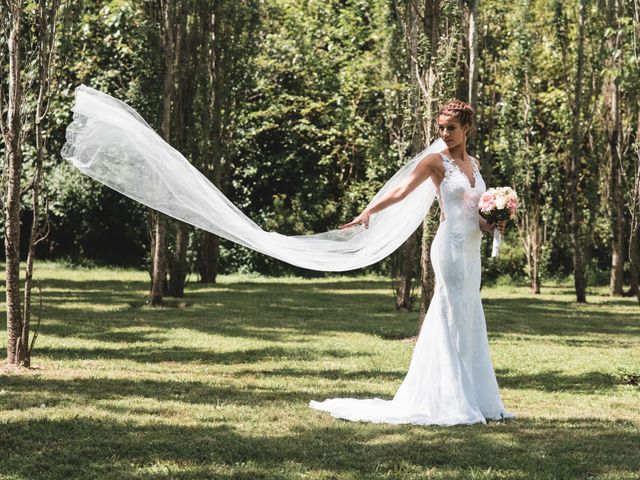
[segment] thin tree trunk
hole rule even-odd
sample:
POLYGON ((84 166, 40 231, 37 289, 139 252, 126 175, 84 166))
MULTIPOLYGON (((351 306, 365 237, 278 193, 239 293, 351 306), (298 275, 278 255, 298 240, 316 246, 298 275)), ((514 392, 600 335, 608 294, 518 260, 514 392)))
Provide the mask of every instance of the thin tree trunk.
MULTIPOLYGON (((27 248, 27 259, 24 290, 24 305, 20 305, 20 213, 22 162, 21 148, 23 133, 23 119, 21 111, 23 101, 20 45, 19 40, 22 12, 25 7, 22 1, 5 2, 0 6, 3 28, 9 31, 7 46, 9 52, 7 122, 0 115, 0 127, 5 144, 5 169, 3 173, 4 204, 6 272, 7 326, 7 363, 16 366, 30 367, 31 353, 35 336, 29 346, 32 289, 35 247, 39 241, 43 240, 40 219, 40 202, 43 173, 43 160, 45 152, 42 123, 48 111, 51 69, 55 48, 56 27, 60 4, 60 0, 38 0, 35 10, 37 43, 32 45, 37 55, 37 72, 35 79, 39 86, 34 118, 34 128, 36 152, 35 168, 29 187, 32 191, 32 208, 33 218, 27 248)), ((4 111, 4 91, 0 87, 0 111, 4 111)))
MULTIPOLYGON (((440 36, 440 0, 425 0, 424 5, 423 34, 429 41, 429 47, 426 53, 428 57, 428 65, 424 73, 421 86, 421 90, 424 97, 423 101, 422 122, 423 135, 425 144, 430 144, 432 140, 432 127, 435 115, 434 104, 438 96, 436 92, 437 76, 435 68, 436 54, 439 42, 443 40, 440 36)), ((421 253, 420 263, 421 267, 421 295, 420 318, 418 334, 422 328, 427 311, 434 293, 435 285, 435 276, 430 259, 431 245, 439 224, 439 209, 432 208, 423 222, 421 253)))
POLYGON ((166 240, 167 220, 166 216, 161 213, 156 211, 151 212, 152 218, 153 246, 152 269, 152 285, 148 303, 155 306, 161 305, 163 301, 164 286, 166 273, 165 269, 166 265, 166 240))
POLYGON ((42 124, 49 106, 51 65, 54 53, 57 22, 57 17, 60 1, 54 0, 48 6, 46 0, 40 0, 38 11, 38 27, 40 43, 39 48, 39 69, 38 73, 39 89, 34 121, 36 150, 35 176, 32 187, 32 211, 33 217, 27 249, 27 260, 25 274, 23 318, 22 324, 21 345, 25 350, 24 355, 24 366, 29 367, 31 363, 31 352, 34 342, 29 343, 33 273, 35 254, 35 246, 44 239, 40 219, 40 200, 43 175, 43 159, 45 152, 42 124))
POLYGON ((623 296, 623 277, 625 258, 624 252, 625 228, 625 214, 623 169, 621 156, 622 144, 622 125, 619 82, 620 78, 620 62, 622 55, 615 57, 612 52, 622 48, 621 41, 621 33, 618 27, 619 5, 617 0, 610 0, 610 4, 607 9, 609 25, 619 31, 616 35, 611 37, 608 41, 610 56, 608 67, 615 73, 608 83, 605 94, 608 110, 609 121, 607 128, 610 177, 610 188, 613 211, 611 227, 612 231, 612 254, 609 291, 611 296, 623 296))
MULTIPOLYGON (((175 90, 173 137, 177 146, 186 152, 187 146, 185 139, 185 126, 188 106, 193 105, 193 91, 190 81, 195 75, 191 58, 193 53, 194 30, 198 30, 196 24, 191 25, 191 29, 187 32, 186 19, 186 12, 178 11, 176 17, 178 23, 175 45, 174 65, 179 66, 174 78, 178 84, 175 90)), ((189 238, 189 226, 183 222, 178 220, 171 220, 175 228, 174 252, 170 262, 168 292, 170 296, 181 298, 185 295, 185 286, 187 274, 187 253, 189 238)))
POLYGON ((171 268, 169 286, 169 295, 175 297, 183 298, 185 294, 184 292, 187 273, 187 264, 186 259, 189 236, 188 227, 184 222, 178 222, 176 225, 175 250, 175 257, 171 264, 171 268))
MULTIPOLYGON (((171 130, 171 110, 174 85, 174 63, 175 59, 174 30, 174 5, 173 0, 161 0, 163 32, 164 58, 163 99, 162 124, 162 133, 165 141, 170 142, 171 130)), ((160 212, 152 211, 152 218, 154 239, 153 243, 152 270, 152 283, 149 298, 149 304, 156 306, 162 304, 163 298, 163 290, 166 274, 166 243, 167 217, 160 212)))
POLYGON ((640 101, 637 106, 636 145, 636 159, 634 184, 631 201, 631 224, 629 242, 629 254, 631 270, 631 288, 630 293, 636 296, 640 304, 640 208, 640 101))
POLYGON ((476 63, 478 52, 477 29, 477 22, 478 0, 470 0, 469 13, 468 47, 469 49, 469 88, 468 97, 470 106, 476 111, 477 109, 477 94, 478 72, 476 63))
POLYGON ((392 272, 392 284, 394 289, 396 308, 398 311, 402 310, 409 311, 413 310, 414 297, 412 294, 413 279, 415 274, 415 263, 418 238, 417 240, 415 232, 406 240, 398 254, 399 258, 399 264, 398 273, 392 272))
MULTIPOLYGON (((638 167, 635 173, 635 182, 632 201, 632 215, 629 248, 629 254, 631 270, 631 284, 630 293, 636 296, 640 304, 640 218, 640 150, 638 153, 638 167)), ((640 137, 640 131, 638 136, 640 137)))
MULTIPOLYGON (((415 155, 423 148, 423 142, 420 125, 421 119, 419 73, 415 65, 418 54, 418 21, 417 8, 412 1, 408 8, 407 16, 408 24, 407 40, 409 57, 408 62, 410 66, 411 98, 410 102, 413 115, 412 130, 411 154, 415 155)), ((414 263, 417 246, 417 240, 415 234, 409 237, 401 247, 399 253, 400 259, 397 277, 392 283, 394 284, 396 309, 409 311, 413 309, 412 285, 416 267, 414 263)), ((397 273, 393 272, 391 276, 395 277, 397 273)))
POLYGON ((623 289, 623 276, 625 260, 625 214, 624 189, 621 160, 616 147, 616 153, 611 154, 613 164, 612 173, 612 191, 613 213, 612 232, 613 236, 612 241, 612 252, 610 282, 609 288, 611 296, 621 296, 624 294, 623 289))
POLYGON ((439 209, 432 209, 423 223, 423 237, 421 255, 421 280, 422 294, 420 310, 420 320, 418 329, 418 333, 421 331, 427 311, 434 294, 435 288, 435 274, 430 259, 430 252, 432 243, 439 224, 439 209))
MULTIPOLYGON (((209 107, 210 114, 205 117, 205 131, 211 132, 211 151, 207 152, 212 160, 207 163, 205 170, 207 176, 215 186, 222 190, 222 158, 224 154, 222 136, 222 91, 225 87, 221 77, 222 60, 217 53, 221 47, 221 2, 214 2, 213 13, 209 16, 208 29, 207 61, 209 82, 210 86, 209 107)), ((215 283, 218 271, 220 252, 220 237, 205 231, 200 238, 198 261, 198 269, 201 283, 215 283)))
MULTIPOLYGON (((535 294, 540 294, 540 268, 543 240, 541 224, 542 220, 541 209, 543 200, 540 194, 542 182, 537 173, 537 169, 532 165, 526 165, 527 172, 522 189, 520 213, 518 217, 518 231, 524 244, 529 275, 531 292, 535 294)), ((525 151, 527 155, 531 155, 532 133, 532 117, 531 112, 532 104, 528 71, 524 74, 523 91, 523 100, 524 104, 523 113, 525 151)))
POLYGON ((586 303, 586 283, 584 250, 585 246, 581 225, 579 182, 582 135, 581 121, 582 117, 582 89, 584 66, 584 54, 586 11, 586 0, 580 0, 579 7, 579 19, 578 48, 572 107, 573 115, 572 136, 569 171, 570 191, 569 217, 570 229, 570 235, 573 251, 574 283, 577 303, 586 303))
POLYGON ((21 139, 22 121, 21 109, 22 101, 20 54, 19 38, 21 25, 21 16, 23 5, 21 1, 11 1, 7 7, 8 21, 10 30, 7 44, 9 56, 9 68, 7 110, 7 124, 3 124, 2 131, 5 144, 6 188, 4 203, 5 239, 5 270, 7 321, 7 363, 13 365, 23 365, 25 360, 27 349, 22 343, 22 324, 20 298, 20 185, 22 169, 21 139))
POLYGON ((518 220, 518 229, 524 248, 530 284, 530 290, 532 294, 539 294, 541 290, 540 271, 542 252, 542 247, 544 243, 543 229, 541 225, 541 205, 535 202, 531 205, 529 205, 526 198, 523 194, 521 198, 520 213, 518 220))

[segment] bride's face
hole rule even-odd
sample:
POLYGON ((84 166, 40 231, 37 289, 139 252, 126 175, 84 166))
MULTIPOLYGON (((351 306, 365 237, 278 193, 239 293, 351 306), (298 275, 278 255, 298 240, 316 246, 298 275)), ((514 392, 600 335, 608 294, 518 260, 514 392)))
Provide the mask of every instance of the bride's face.
POLYGON ((460 145, 464 145, 466 141, 466 138, 469 127, 468 125, 461 125, 459 120, 455 116, 440 115, 438 118, 438 130, 441 137, 446 143, 448 148, 450 149, 460 145))

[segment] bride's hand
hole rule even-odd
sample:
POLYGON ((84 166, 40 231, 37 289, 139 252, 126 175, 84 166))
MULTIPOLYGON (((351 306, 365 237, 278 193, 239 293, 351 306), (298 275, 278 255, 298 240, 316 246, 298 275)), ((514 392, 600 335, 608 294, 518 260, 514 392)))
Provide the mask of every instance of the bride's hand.
POLYGON ((339 229, 347 228, 361 224, 365 224, 365 228, 368 228, 369 221, 371 213, 369 210, 365 209, 361 214, 354 218, 351 222, 341 225, 339 229))
POLYGON ((497 225, 495 222, 488 222, 488 224, 492 227, 492 231, 496 229, 497 227, 501 234, 504 234, 504 232, 506 228, 506 220, 503 220, 498 222, 497 221, 497 225))

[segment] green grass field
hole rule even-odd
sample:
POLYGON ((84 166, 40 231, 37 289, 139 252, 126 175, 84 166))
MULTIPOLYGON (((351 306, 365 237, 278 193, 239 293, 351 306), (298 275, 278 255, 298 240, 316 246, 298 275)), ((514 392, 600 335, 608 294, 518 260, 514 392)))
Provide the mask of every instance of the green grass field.
MULTIPOLYGON (((570 286, 548 286, 535 298, 523 286, 484 288, 482 294, 494 365, 506 408, 519 416, 512 421, 450 427, 391 425, 347 422, 308 408, 308 402, 334 396, 391 398, 404 377, 414 346, 418 313, 395 313, 388 279, 373 277, 314 279, 225 276, 215 285, 189 284, 186 298, 167 307, 153 308, 143 305, 149 286, 146 272, 109 269, 76 270, 40 263, 35 274, 42 284, 42 321, 30 371, 0 371, 0 478, 5 479, 349 479, 502 478, 525 479, 640 479, 640 387, 624 381, 626 375, 640 374, 640 308, 633 299, 609 299, 604 289, 590 289, 586 306, 574 303, 570 286)), ((36 293, 34 322, 39 317, 36 293)))

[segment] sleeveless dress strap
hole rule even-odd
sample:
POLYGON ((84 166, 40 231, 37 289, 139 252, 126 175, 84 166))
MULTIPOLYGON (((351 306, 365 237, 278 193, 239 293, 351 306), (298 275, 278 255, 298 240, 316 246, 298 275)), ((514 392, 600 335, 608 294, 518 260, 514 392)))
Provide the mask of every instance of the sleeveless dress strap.
MULTIPOLYGON (((449 177, 453 168, 451 161, 446 155, 441 152, 438 152, 443 162, 445 177, 449 177)), ((439 221, 441 223, 446 220, 444 213, 444 209, 443 202, 439 187, 437 191, 438 204, 440 208, 440 212, 439 221)))
POLYGON ((451 173, 454 168, 453 162, 452 161, 448 156, 441 152, 438 152, 442 159, 445 172, 445 177, 448 177, 451 173))

